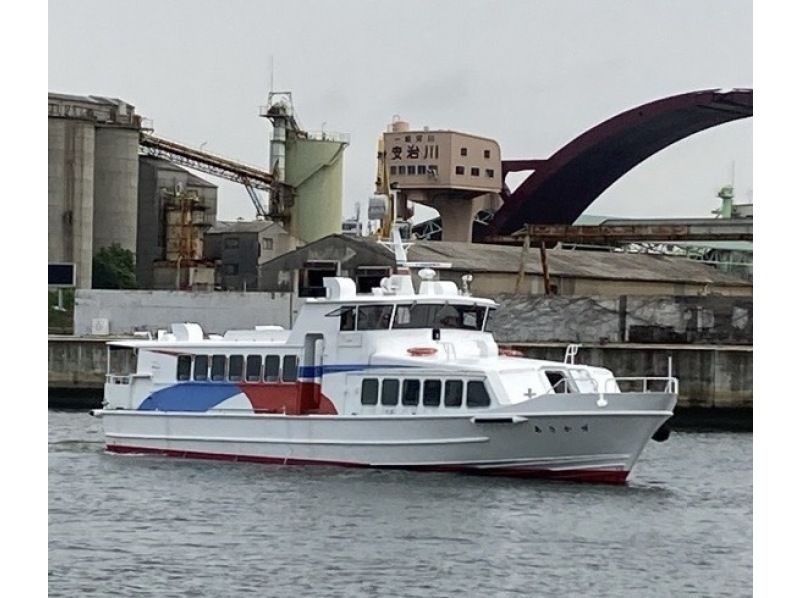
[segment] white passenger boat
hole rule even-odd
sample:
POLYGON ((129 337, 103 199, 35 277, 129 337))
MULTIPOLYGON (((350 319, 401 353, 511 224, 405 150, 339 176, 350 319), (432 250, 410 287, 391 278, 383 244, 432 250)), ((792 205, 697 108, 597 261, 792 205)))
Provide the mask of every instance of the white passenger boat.
POLYGON ((114 453, 150 453, 170 456, 286 464, 311 464, 455 471, 618 483, 624 482, 643 449, 671 415, 676 402, 678 383, 674 377, 618 379, 607 369, 575 363, 573 351, 563 363, 522 358, 499 348, 488 328, 496 302, 460 292, 455 283, 435 280, 432 270, 421 271, 422 280, 417 291, 409 274, 402 268, 367 295, 357 294, 354 282, 346 278, 325 278, 326 297, 305 302, 291 331, 269 325, 207 337, 196 323, 177 324, 154 340, 128 340, 109 342, 109 364, 103 408, 92 413, 102 418, 107 450, 114 453), (135 357, 135 366, 123 374, 115 373, 120 352, 135 357), (623 392, 620 387, 634 383, 636 390, 623 392))

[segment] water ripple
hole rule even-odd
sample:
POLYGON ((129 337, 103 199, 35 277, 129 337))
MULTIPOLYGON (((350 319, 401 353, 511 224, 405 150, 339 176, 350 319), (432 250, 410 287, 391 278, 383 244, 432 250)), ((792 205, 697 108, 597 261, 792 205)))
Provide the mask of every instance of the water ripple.
POLYGON ((82 413, 50 412, 49 583, 51 596, 412 596, 644 596, 738 596, 752 593, 752 435, 675 433, 666 444, 650 444, 627 486, 600 486, 429 473, 224 463, 104 454, 98 421, 82 413))

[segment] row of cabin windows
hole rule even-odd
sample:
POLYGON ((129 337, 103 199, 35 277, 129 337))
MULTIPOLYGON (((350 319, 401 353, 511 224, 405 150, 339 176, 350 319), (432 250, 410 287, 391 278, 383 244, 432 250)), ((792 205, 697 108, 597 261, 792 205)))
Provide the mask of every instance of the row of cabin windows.
POLYGON ((283 356, 281 368, 281 355, 269 355, 265 356, 257 355, 196 355, 193 360, 191 355, 178 355, 176 379, 180 381, 187 381, 191 379, 198 381, 230 381, 237 382, 241 381, 252 382, 293 382, 297 380, 298 360, 297 355, 287 355, 283 356))
POLYGON ((340 316, 340 331, 430 328, 461 329, 480 331, 488 324, 488 315, 492 312, 483 306, 435 304, 394 305, 343 306, 331 312, 326 316, 340 316))
MULTIPOLYGON (((420 405, 420 399, 423 406, 436 408, 443 406, 449 408, 461 408, 464 398, 464 384, 462 380, 447 380, 429 379, 422 381, 418 379, 403 379, 401 384, 401 379, 385 378, 380 381, 376 378, 366 378, 362 380, 361 395, 361 405, 373 406, 379 403, 384 406, 397 406, 399 401, 402 406, 416 407, 420 405)), ((483 381, 468 381, 466 385, 466 406, 470 408, 488 407, 490 403, 490 398, 483 381)))

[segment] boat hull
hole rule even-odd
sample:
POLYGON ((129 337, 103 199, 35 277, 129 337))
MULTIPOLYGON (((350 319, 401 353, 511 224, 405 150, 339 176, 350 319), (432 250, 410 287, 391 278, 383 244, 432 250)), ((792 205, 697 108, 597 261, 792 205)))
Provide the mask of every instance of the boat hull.
POLYGON ((461 413, 455 415, 353 416, 253 414, 214 411, 199 413, 119 410, 101 411, 106 437, 108 452, 154 454, 176 457, 285 464, 303 464, 412 469, 430 471, 448 471, 614 483, 624 482, 648 440, 671 415, 675 395, 663 395, 662 399, 648 395, 649 409, 634 404, 633 408, 587 409, 581 401, 574 410, 461 413))

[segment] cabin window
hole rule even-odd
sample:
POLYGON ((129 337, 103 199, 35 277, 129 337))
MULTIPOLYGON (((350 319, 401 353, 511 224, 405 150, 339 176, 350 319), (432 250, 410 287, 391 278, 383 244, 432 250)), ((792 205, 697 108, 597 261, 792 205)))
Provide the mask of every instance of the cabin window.
POLYGON ((393 327, 405 329, 410 328, 445 328, 454 329, 481 330, 484 322, 486 307, 474 305, 432 304, 414 304, 412 305, 398 305, 396 311, 393 327))
POLYGON ((199 381, 204 381, 208 380, 208 376, 209 356, 207 355, 195 355, 194 370, 194 380, 199 381))
POLYGON ((382 330, 389 329, 391 321, 392 311, 393 305, 371 305, 369 306, 359 306, 358 311, 358 315, 357 326, 358 330, 382 330))
POLYGON ((286 355, 283 359, 283 371, 282 378, 284 382, 294 382, 297 378, 297 366, 298 360, 296 355, 286 355))
POLYGON ((442 384, 441 380, 425 380, 423 387, 423 405, 426 407, 440 407, 442 384))
POLYGON ((460 380, 448 380, 445 382, 444 401, 445 408, 446 407, 456 408, 461 407, 463 395, 463 382, 460 380))
POLYGON ((563 371, 545 371, 545 374, 552 387, 553 391, 556 393, 567 393, 571 392, 569 381, 566 375, 563 371))
POLYGON ((274 382, 279 380, 280 362, 280 356, 276 355, 270 355, 266 357, 264 377, 267 382, 274 382))
POLYGON ((405 406, 417 406, 419 403, 420 385, 420 381, 415 379, 407 379, 403 381, 402 398, 402 404, 405 406))
POLYGON ((428 314, 430 306, 419 304, 413 305, 398 305, 396 309, 393 328, 423 328, 428 327, 428 314))
POLYGON ((192 358, 188 355, 179 355, 177 363, 177 375, 176 377, 178 381, 183 381, 190 380, 191 374, 192 358))
POLYGON ((262 359, 260 355, 248 355, 246 361, 246 381, 251 382, 259 382, 261 378, 261 363, 262 359))
POLYGON ((334 317, 338 316, 340 319, 340 331, 353 331, 356 327, 356 310, 355 306, 343 306, 326 314, 326 317, 334 317))
POLYGON ((483 381, 469 381, 467 384, 467 407, 471 408, 486 407, 490 406, 490 398, 483 381))
POLYGON ((244 359, 242 355, 231 355, 229 358, 229 365, 228 380, 233 381, 241 381, 243 373, 244 359))
POLYGON ((486 310, 485 322, 483 326, 483 330, 489 333, 493 332, 493 316, 496 310, 495 308, 490 308, 486 310))
POLYGON ((378 399, 378 380, 374 378, 362 379, 361 398, 361 403, 364 405, 377 405, 378 399))
POLYGON ((223 381, 225 377, 226 355, 213 355, 211 361, 211 381, 223 381))
POLYGON ((399 386, 399 381, 396 379, 384 379, 382 382, 381 405, 394 406, 398 404, 399 386))

